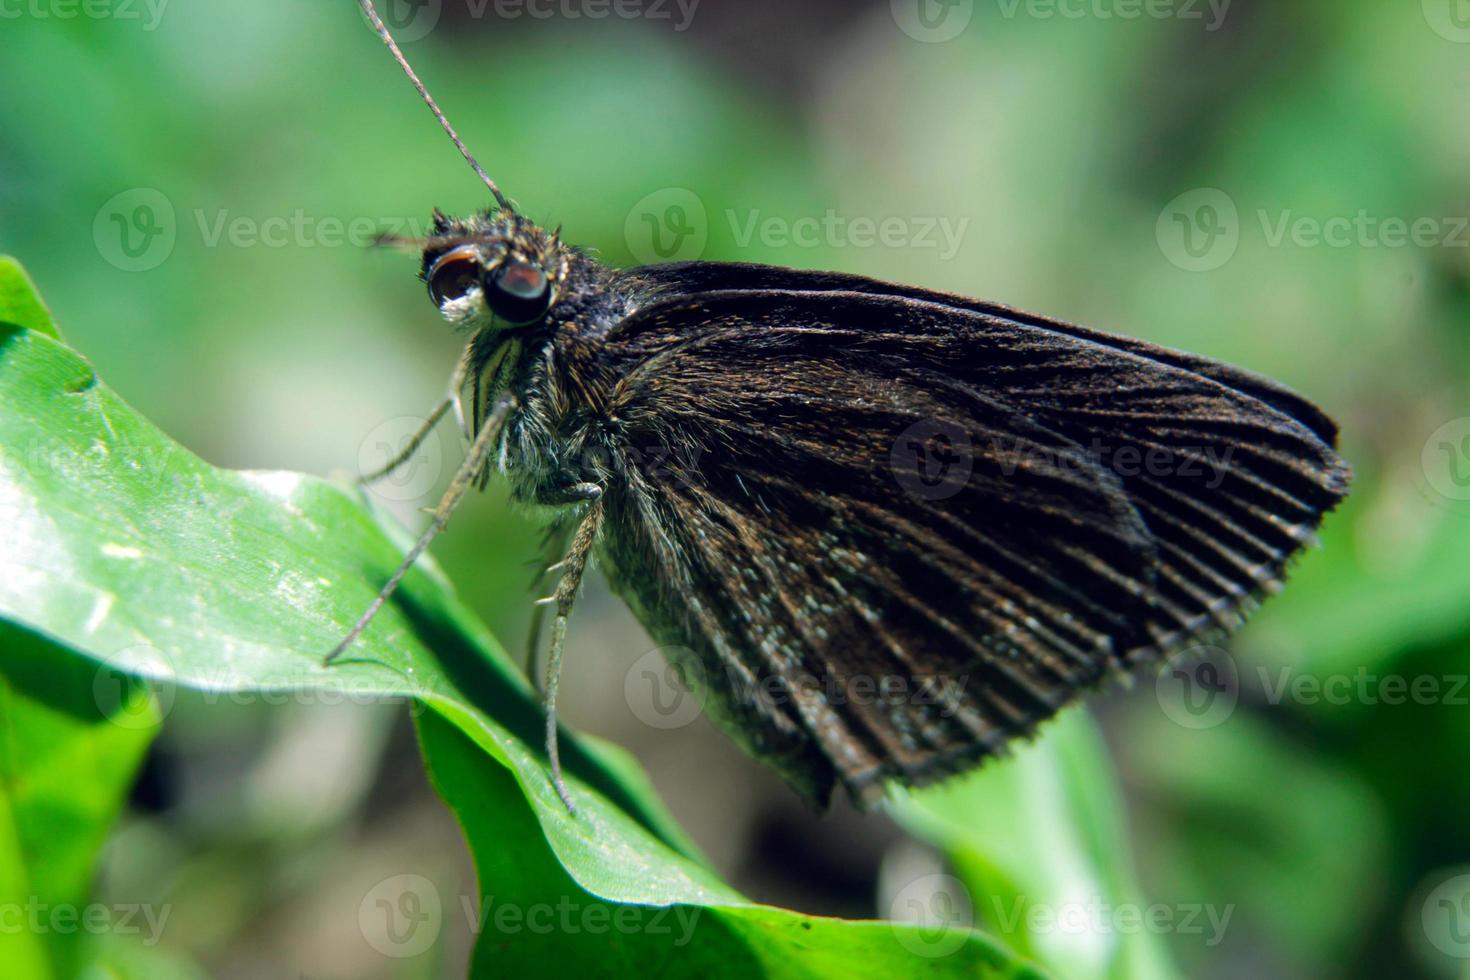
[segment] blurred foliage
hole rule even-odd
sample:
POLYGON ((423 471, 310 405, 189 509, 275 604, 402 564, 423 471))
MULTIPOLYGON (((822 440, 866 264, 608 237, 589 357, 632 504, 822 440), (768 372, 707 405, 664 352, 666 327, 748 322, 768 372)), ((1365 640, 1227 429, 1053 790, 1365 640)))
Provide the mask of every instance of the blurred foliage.
MULTIPOLYGON (((1425 940, 1423 897, 1469 861, 1470 789, 1458 773, 1470 748, 1470 710, 1452 692, 1470 647, 1470 508, 1440 427, 1470 415, 1470 250, 1456 224, 1470 214, 1470 131, 1462 123, 1470 57, 1453 3, 1234 0, 1216 30, 1207 19, 1040 15, 1046 4, 976 4, 969 27, 947 43, 922 43, 896 29, 889 3, 701 4, 688 30, 618 19, 470 18, 446 0, 439 28, 404 47, 472 148, 524 209, 615 264, 635 260, 626 227, 641 200, 670 187, 693 191, 708 221, 704 256, 836 268, 977 295, 1233 360, 1307 391, 1341 421, 1357 489, 1292 579, 1227 653, 1238 681, 1233 712, 1199 731, 1176 722, 1165 684, 1097 703, 1123 785, 1143 902, 1234 909, 1223 940, 1167 929, 1161 939, 1186 976, 1463 975, 1465 961, 1425 940), (811 247, 740 234, 753 215, 791 221, 831 210, 845 217, 943 218, 966 227, 955 252, 824 240, 811 247), (1160 221, 1182 194, 1219 189, 1236 208, 1238 240, 1230 258, 1205 272, 1182 269, 1161 244, 1160 221), (1436 222, 1438 244, 1397 246, 1355 229, 1344 244, 1304 244, 1278 229, 1359 217, 1436 222), (1438 681, 1438 695, 1394 705, 1381 696, 1386 678, 1438 681), (1290 685, 1351 679, 1345 700, 1290 685)), ((459 212, 483 205, 483 194, 348 3, 269 3, 167 6, 154 31, 137 20, 21 16, 4 22, 0 99, 0 250, 23 256, 75 343, 142 414, 203 457, 224 466, 355 472, 361 446, 381 423, 431 406, 458 349, 412 282, 412 258, 329 242, 320 222, 421 225, 432 205, 459 212), (111 215, 135 216, 139 187, 160 193, 172 212, 172 247, 156 266, 127 272, 111 215), (298 217, 314 228, 275 245, 214 231, 298 217)), ((292 941, 342 898, 319 881, 348 880, 365 852, 389 852, 403 826, 368 818, 401 788, 401 738, 380 721, 334 721, 333 750, 370 774, 325 801, 301 788, 263 790, 271 761, 320 729, 299 710, 208 704, 181 693, 156 751, 180 786, 144 786, 107 859, 103 889, 154 887, 208 913, 194 931, 220 968, 292 941), (219 803, 220 781, 187 761, 199 752, 221 769, 247 772, 241 813, 219 803), (332 844, 346 826, 361 834, 357 849, 332 844), (312 821, 267 817, 289 803, 312 821), (314 886, 281 868, 309 868, 314 886)), ((435 555, 496 635, 520 635, 536 532, 494 492, 460 513, 435 555)), ((953 792, 983 794, 984 827, 1017 848, 1044 825, 1025 756, 953 792)), ((564 692, 573 723, 605 701, 619 662, 575 625, 564 692)), ((689 780, 726 810, 767 793, 751 770, 702 765, 649 766, 664 793, 689 780)), ((1020 873, 952 837, 940 846, 993 934, 983 890, 1020 873)), ((734 873, 763 862, 749 824, 687 821, 690 834, 734 873)), ((1100 811, 1055 831, 1085 869, 1110 817, 1100 811)), ((810 839, 845 861, 875 844, 838 815, 810 839)), ((337 968, 316 952, 311 975, 386 970, 376 959, 337 968)), ((598 728, 629 742, 647 731, 597 716, 598 728)), ((389 500, 388 509, 409 520, 416 500, 389 500)))
POLYGON ((0 626, 0 805, 0 906, 7 913, 0 934, 0 961, 7 975, 45 980, 75 976, 87 959, 86 943, 92 933, 82 926, 88 912, 95 861, 159 722, 146 689, 124 677, 99 677, 94 668, 48 656, 48 645, 6 624, 0 626), (96 693, 100 681, 112 685, 105 693, 111 703, 104 710, 96 693))
POLYGON ((1133 876, 1131 855, 1112 778, 1112 768, 1085 713, 1068 712, 1056 721, 1042 741, 1022 747, 1005 765, 990 766, 976 775, 921 792, 905 794, 895 808, 897 819, 948 854, 972 899, 983 902, 984 921, 1017 951, 1055 967, 1059 976, 1152 980, 1176 975, 1159 946, 1159 933, 1142 928, 1109 927, 1113 908, 1146 906, 1133 876))

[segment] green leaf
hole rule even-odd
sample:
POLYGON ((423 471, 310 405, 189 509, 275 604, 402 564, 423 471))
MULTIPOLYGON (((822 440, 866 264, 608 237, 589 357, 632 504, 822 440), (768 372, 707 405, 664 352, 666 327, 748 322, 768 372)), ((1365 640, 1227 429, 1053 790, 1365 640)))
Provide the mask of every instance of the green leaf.
POLYGON ((100 669, 94 663, 57 651, 50 644, 18 628, 0 622, 0 918, 0 976, 71 978, 81 956, 79 941, 88 935, 82 916, 104 912, 88 905, 96 857, 125 797, 141 758, 157 729, 158 719, 153 700, 143 685, 100 669))
POLYGON ((32 330, 57 339, 60 335, 48 309, 40 298, 30 277, 16 259, 10 256, 0 255, 0 327, 16 327, 32 330))
POLYGON ((720 977, 779 976, 819 978, 850 972, 857 965, 877 976, 899 976, 930 965, 936 975, 1041 977, 977 934, 952 933, 937 937, 916 926, 879 922, 854 922, 812 916, 735 901, 704 906, 684 903, 660 907, 615 905, 581 886, 556 860, 529 813, 519 802, 520 790, 504 768, 491 765, 471 741, 440 717, 429 712, 419 719, 420 739, 436 787, 458 816, 474 856, 483 899, 474 919, 480 937, 471 976, 493 977, 537 974, 550 961, 565 975, 645 976, 667 971, 669 962, 678 962, 680 975, 720 977), (936 952, 946 961, 925 959, 936 952))
MULTIPOLYGON (((591 901, 657 906, 703 907, 712 949, 710 969, 754 961, 776 975, 805 969, 782 964, 797 949, 805 962, 853 971, 875 961, 948 975, 1031 975, 1026 967, 975 932, 958 932, 951 956, 927 960, 910 953, 905 927, 813 919, 751 903, 720 880, 663 811, 634 763, 620 751, 589 739, 564 738, 563 756, 578 814, 569 815, 549 782, 541 746, 543 718, 538 700, 502 650, 467 611, 429 561, 418 566, 356 645, 330 667, 321 662, 400 560, 405 532, 382 525, 360 495, 302 474, 224 471, 209 466, 165 437, 96 379, 88 363, 57 340, 30 330, 0 338, 0 522, 9 540, 0 554, 0 615, 123 672, 218 691, 322 690, 422 702, 480 753, 473 760, 440 758, 441 732, 424 723, 440 787, 459 812, 480 861, 535 860, 537 873, 514 878, 514 887, 544 896, 551 880, 591 901), (470 778, 502 802, 488 811, 459 789, 470 778), (553 857, 566 877, 546 879, 553 857)), ((560 938, 558 957, 584 942, 605 960, 646 955, 640 940, 619 934, 560 938)))

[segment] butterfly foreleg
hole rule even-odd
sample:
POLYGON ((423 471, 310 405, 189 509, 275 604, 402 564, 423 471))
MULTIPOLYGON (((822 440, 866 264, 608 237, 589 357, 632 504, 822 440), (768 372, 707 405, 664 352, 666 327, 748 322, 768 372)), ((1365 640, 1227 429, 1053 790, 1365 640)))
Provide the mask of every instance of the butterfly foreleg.
POLYGON ((388 476, 409 461, 453 404, 454 399, 450 396, 445 396, 435 407, 420 427, 397 454, 381 467, 360 476, 357 482, 361 485, 368 485, 388 476))
POLYGON ((404 577, 447 523, 454 510, 485 468, 507 417, 517 404, 514 398, 507 395, 499 401, 477 435, 469 453, 433 512, 433 518, 387 582, 348 633, 326 657, 324 662, 329 663, 343 652, 362 632, 394 592, 404 577))
POLYGON ((386 477, 408 462, 448 411, 452 409, 466 444, 470 445, 472 434, 467 425, 461 394, 469 368, 471 347, 467 346, 451 376, 448 390, 401 451, 381 467, 360 477, 358 481, 359 485, 368 485, 386 477))

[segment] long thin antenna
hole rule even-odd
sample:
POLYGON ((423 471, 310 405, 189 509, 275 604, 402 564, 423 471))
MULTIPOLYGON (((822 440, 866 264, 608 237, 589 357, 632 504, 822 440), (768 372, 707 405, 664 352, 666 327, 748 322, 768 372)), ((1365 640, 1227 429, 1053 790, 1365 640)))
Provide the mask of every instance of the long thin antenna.
POLYGON ((514 212, 513 207, 495 183, 481 167, 463 142, 411 67, 374 7, 372 0, 359 0, 361 7, 376 31, 420 95, 470 166, 491 192, 501 209, 514 212))

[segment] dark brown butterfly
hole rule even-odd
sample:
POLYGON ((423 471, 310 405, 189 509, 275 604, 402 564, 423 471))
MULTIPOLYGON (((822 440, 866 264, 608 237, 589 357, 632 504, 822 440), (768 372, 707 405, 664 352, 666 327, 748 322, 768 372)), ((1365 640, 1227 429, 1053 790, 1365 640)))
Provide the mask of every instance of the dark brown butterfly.
POLYGON ((838 781, 859 804, 878 798, 886 781, 918 786, 977 765, 1099 683, 1235 629, 1259 597, 1278 588, 1287 564, 1347 490, 1351 470, 1334 450, 1336 426, 1310 402, 1267 379, 1203 358, 973 300, 841 274, 711 261, 611 270, 518 214, 472 158, 405 62, 368 0, 361 2, 380 34, 500 206, 463 220, 436 214, 421 273, 440 312, 472 334, 446 396, 424 430, 454 409, 473 444, 429 528, 335 655, 361 632, 470 487, 501 470, 518 498, 561 508, 553 629, 546 687, 549 754, 558 791, 571 807, 556 759, 555 693, 568 612, 592 554, 656 640, 681 651, 713 719, 811 801, 824 806, 838 781))

